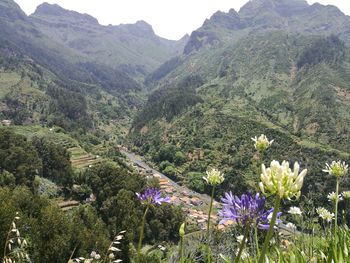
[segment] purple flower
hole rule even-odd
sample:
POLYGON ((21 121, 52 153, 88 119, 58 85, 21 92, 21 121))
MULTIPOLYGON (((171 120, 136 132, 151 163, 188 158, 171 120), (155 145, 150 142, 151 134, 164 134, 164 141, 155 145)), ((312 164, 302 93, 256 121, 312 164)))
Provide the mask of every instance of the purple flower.
POLYGON ((136 193, 137 196, 139 200, 143 203, 160 205, 163 203, 168 203, 170 202, 170 198, 169 196, 165 197, 161 197, 161 194, 159 190, 155 188, 148 188, 142 193, 136 193))
MULTIPOLYGON (((229 193, 225 193, 225 198, 220 199, 223 203, 223 209, 218 214, 224 219, 220 222, 224 222, 228 220, 235 220, 236 222, 244 227, 248 225, 255 225, 262 229, 269 229, 269 224, 270 218, 273 212, 274 208, 267 210, 265 209, 265 205, 266 199, 258 193, 253 197, 251 193, 243 194, 240 199, 238 196, 234 196, 231 191, 229 193)), ((278 218, 282 213, 278 213, 278 218)), ((275 222, 279 223, 280 219, 275 222)))

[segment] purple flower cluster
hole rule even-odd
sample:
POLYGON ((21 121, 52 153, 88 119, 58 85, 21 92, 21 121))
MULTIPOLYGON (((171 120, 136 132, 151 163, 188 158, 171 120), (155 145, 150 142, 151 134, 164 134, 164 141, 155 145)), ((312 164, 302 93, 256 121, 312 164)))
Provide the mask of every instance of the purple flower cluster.
MULTIPOLYGON (((251 193, 243 194, 240 199, 238 196, 234 196, 231 191, 230 193, 225 193, 225 198, 220 199, 223 203, 223 209, 219 213, 223 220, 220 222, 224 222, 228 220, 235 220, 239 224, 245 227, 249 225, 258 227, 265 230, 269 228, 269 215, 273 213, 274 207, 266 211, 265 206, 266 199, 258 193, 254 196, 251 193)), ((279 217, 281 213, 278 213, 278 217, 279 217)), ((275 221, 279 223, 279 220, 275 221)))
POLYGON ((148 188, 142 193, 136 193, 137 196, 139 200, 143 203, 160 205, 163 203, 168 203, 170 202, 170 198, 169 196, 165 197, 161 197, 161 194, 159 190, 155 188, 148 188))

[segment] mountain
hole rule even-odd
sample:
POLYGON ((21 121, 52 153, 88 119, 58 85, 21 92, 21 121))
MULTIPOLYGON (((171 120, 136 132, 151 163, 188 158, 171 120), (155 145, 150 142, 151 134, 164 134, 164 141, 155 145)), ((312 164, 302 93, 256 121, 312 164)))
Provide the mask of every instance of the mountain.
POLYGON ((292 33, 315 34, 321 35, 338 34, 343 40, 350 41, 350 30, 349 32, 350 21, 349 17, 345 15, 335 6, 324 6, 317 3, 310 5, 305 0, 252 0, 243 6, 238 13, 232 9, 228 13, 220 12, 215 13, 211 18, 205 21, 202 27, 192 33, 189 41, 185 48, 185 53, 187 54, 200 48, 207 45, 214 45, 218 46, 233 42, 245 35, 252 34, 263 31, 274 30, 281 30, 292 33))
POLYGON ((148 72, 153 70, 168 59, 170 57, 174 56, 183 49, 184 41, 173 41, 164 39, 157 36, 150 25, 143 21, 139 21, 134 24, 124 24, 117 26, 101 26, 96 19, 88 15, 66 10, 57 5, 51 5, 47 3, 43 3, 36 9, 35 13, 28 18, 38 29, 53 40, 70 48, 87 59, 100 63, 106 64, 115 68, 128 66, 144 75, 148 72))
POLYGON ((96 19, 88 15, 66 10, 57 5, 41 4, 33 15, 27 16, 13 0, 0 0, 0 55, 3 68, 1 72, 3 83, 0 99, 2 105, 0 114, 4 118, 9 118, 18 124, 25 123, 45 123, 54 124, 72 130, 80 126, 84 129, 91 129, 96 127, 95 123, 103 124, 113 120, 130 119, 135 109, 140 106, 143 100, 143 79, 149 71, 154 69, 170 57, 182 51, 188 36, 178 41, 172 41, 161 38, 155 35, 151 26, 142 20, 134 24, 115 26, 101 26, 96 19))
POLYGON ((281 160, 299 161, 310 170, 308 179, 317 189, 318 193, 322 193, 332 182, 322 182, 317 171, 321 169, 323 163, 335 159, 350 160, 350 85, 349 26, 350 18, 333 6, 309 5, 303 0, 251 0, 237 12, 232 9, 228 13, 218 12, 204 22, 203 26, 192 33, 183 54, 166 62, 148 78, 154 89, 143 109, 135 118, 129 137, 131 142, 163 171, 171 171, 170 175, 188 185, 195 185, 195 180, 202 177, 208 166, 220 167, 227 176, 222 190, 234 189, 239 192, 252 187, 256 179, 257 163, 251 138, 262 133, 275 140, 276 147, 264 156, 264 161, 281 160), (184 156, 179 162, 176 156, 184 156), (200 173, 196 178, 193 173, 200 173))

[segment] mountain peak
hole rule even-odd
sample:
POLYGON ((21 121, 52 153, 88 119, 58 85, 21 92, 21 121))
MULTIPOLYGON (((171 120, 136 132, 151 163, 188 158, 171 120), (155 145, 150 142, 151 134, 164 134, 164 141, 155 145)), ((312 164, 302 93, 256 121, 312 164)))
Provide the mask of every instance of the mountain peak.
POLYGON ((119 28, 127 30, 130 33, 136 36, 143 37, 154 37, 155 35, 154 31, 151 25, 144 21, 144 20, 140 20, 133 24, 122 24, 118 26, 119 28))
POLYGON ((274 11, 280 15, 285 16, 290 16, 295 14, 309 7, 309 4, 304 0, 251 0, 241 8, 239 12, 240 15, 247 16, 256 15, 264 11, 274 11))
POLYGON ((85 23, 94 24, 98 24, 98 23, 97 19, 89 15, 85 14, 81 14, 77 12, 68 10, 63 8, 60 6, 56 4, 50 4, 45 2, 37 7, 37 8, 33 15, 35 17, 47 16, 54 17, 62 17, 67 18, 70 20, 72 20, 85 23))
POLYGON ((18 4, 17 4, 12 0, 1 0, 0 3, 0 18, 5 18, 13 21, 14 20, 18 20, 18 19, 22 20, 26 19, 27 16, 25 14, 21 9, 18 4))

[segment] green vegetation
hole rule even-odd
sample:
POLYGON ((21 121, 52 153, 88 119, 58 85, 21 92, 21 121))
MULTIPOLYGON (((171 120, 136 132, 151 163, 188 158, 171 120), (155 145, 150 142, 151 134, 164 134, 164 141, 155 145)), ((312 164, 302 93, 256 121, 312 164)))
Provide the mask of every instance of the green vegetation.
MULTIPOLYGON (((348 199, 329 202, 326 194, 336 188, 336 195, 350 188, 349 176, 339 177, 322 175, 323 164, 337 159, 350 163, 350 79, 349 18, 332 6, 308 5, 304 0, 251 0, 239 11, 217 12, 187 39, 170 41, 157 37, 150 26, 141 20, 134 25, 102 26, 92 17, 63 9, 56 5, 42 4, 32 16, 27 17, 12 0, 0 2, 0 121, 9 127, 0 129, 0 253, 6 258, 15 252, 24 250, 35 263, 75 263, 94 256, 95 262, 133 262, 137 256, 140 263, 169 262, 239 262, 245 254, 245 262, 261 262, 265 253, 271 262, 348 262, 350 216, 348 199), (274 160, 298 161, 302 168, 309 169, 303 185, 289 186, 290 191, 301 190, 300 201, 284 199, 284 194, 275 199, 275 207, 281 206, 283 223, 293 222, 297 227, 296 231, 281 227, 279 237, 271 224, 269 233, 240 224, 225 227, 217 225, 218 200, 228 191, 240 196, 248 191, 258 192, 262 164, 268 165, 274 160), (185 188, 174 193, 175 202, 186 205, 164 204, 159 206, 149 203, 144 207, 136 195, 151 186, 171 194, 174 187, 163 178, 158 181, 149 170, 146 176, 137 172, 140 168, 129 166, 117 148, 126 145, 146 158, 152 166, 180 184, 198 192, 212 196, 198 195, 185 188), (263 133, 274 139, 265 151, 256 152, 251 139, 263 133), (214 167, 223 172, 225 180, 218 176, 215 184, 205 176, 214 167), (286 211, 293 205, 300 205, 302 217, 296 217, 286 211), (335 220, 322 217, 320 211, 332 217, 317 206, 323 206, 334 213, 335 220), (243 234, 247 242, 237 242, 236 237, 243 234), (275 237, 274 244, 270 244, 270 235, 275 237), (207 212, 212 221, 203 219, 207 212), (22 247, 23 239, 29 244, 22 247)), ((274 199, 268 197, 264 209, 272 206, 274 199)), ((278 218, 276 209, 272 222, 278 218)))

